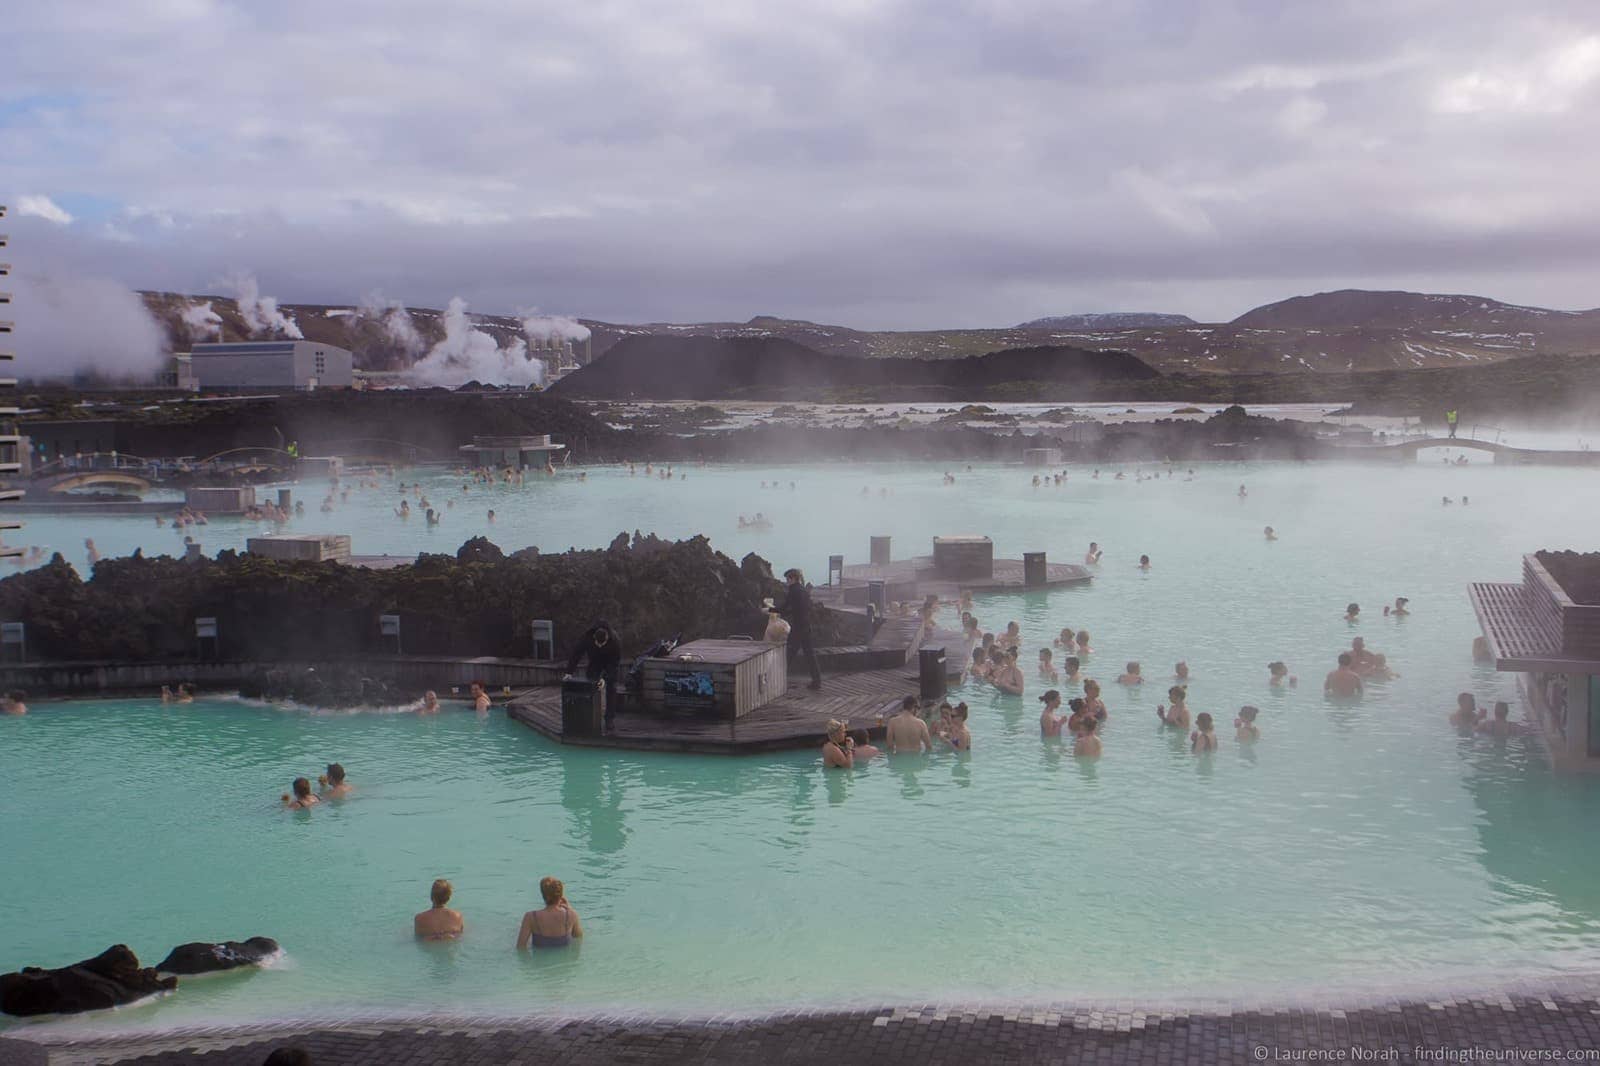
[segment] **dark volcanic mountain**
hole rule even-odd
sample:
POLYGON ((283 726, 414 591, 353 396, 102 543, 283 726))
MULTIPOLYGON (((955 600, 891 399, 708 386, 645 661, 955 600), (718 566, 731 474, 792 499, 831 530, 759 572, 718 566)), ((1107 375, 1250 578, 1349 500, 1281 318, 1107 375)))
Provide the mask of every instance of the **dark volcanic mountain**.
POLYGON ((1010 384, 1057 384, 1092 390, 1097 386, 1159 378, 1159 373, 1137 358, 1120 352, 1096 352, 1057 346, 1007 350, 979 356, 947 360, 871 359, 823 354, 784 338, 757 338, 632 336, 621 341, 590 365, 556 383, 550 391, 567 398, 606 399, 700 400, 793 397, 845 390, 869 390, 877 397, 974 399, 1010 384))
POLYGON ((1159 328, 1173 326, 1196 325, 1194 320, 1185 315, 1177 314, 1137 312, 1109 312, 1105 313, 1087 313, 1044 317, 1021 323, 1016 329, 1118 329, 1159 328))
MULTIPOLYGON (((1200 324, 1176 316, 1062 315, 1009 328, 908 331, 867 331, 762 315, 743 322, 621 324, 584 320, 594 335, 589 350, 595 358, 630 338, 709 338, 748 341, 788 341, 825 356, 942 361, 1006 350, 1038 347, 1126 352, 1164 373, 1211 374, 1327 372, 1334 373, 1474 365, 1530 354, 1600 354, 1600 310, 1562 311, 1512 305, 1482 297, 1345 290, 1294 298, 1257 308, 1228 323, 1200 324), (1183 319, 1171 325, 1130 325, 1128 318, 1183 319)), ((407 320, 416 333, 406 344, 381 320, 349 306, 283 305, 308 337, 355 351, 359 368, 374 370, 402 369, 443 336, 441 311, 413 308, 407 320)), ((185 350, 192 340, 179 317, 193 302, 207 299, 220 317, 223 340, 245 339, 249 335, 232 299, 145 292, 146 303, 166 327, 176 350, 185 350)), ((521 321, 515 316, 473 315, 473 325, 506 346, 522 335, 521 321)))

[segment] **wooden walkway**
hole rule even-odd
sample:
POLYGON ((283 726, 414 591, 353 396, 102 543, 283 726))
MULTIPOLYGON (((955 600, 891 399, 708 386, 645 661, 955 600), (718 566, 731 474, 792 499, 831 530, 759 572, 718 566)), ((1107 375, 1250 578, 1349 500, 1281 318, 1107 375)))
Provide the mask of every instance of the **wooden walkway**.
POLYGON ((821 745, 828 718, 847 719, 852 731, 863 730, 876 739, 884 734, 878 718, 892 715, 904 696, 918 694, 916 670, 904 668, 828 675, 820 692, 806 688, 801 674, 784 695, 734 721, 691 715, 650 715, 634 712, 617 713, 612 734, 602 737, 567 737, 562 735, 560 687, 534 689, 515 698, 507 706, 508 716, 553 740, 574 746, 714 754, 754 753, 821 745))
MULTIPOLYGON (((1022 560, 994 559, 990 577, 953 579, 943 576, 935 570, 932 556, 922 556, 880 564, 854 564, 843 567, 840 586, 834 586, 841 594, 845 588, 859 588, 874 580, 882 580, 891 585, 915 584, 917 599, 933 593, 942 599, 954 599, 963 591, 978 593, 1087 585, 1093 580, 1090 571, 1083 566, 1069 563, 1047 563, 1045 585, 1028 587, 1024 582, 1024 565, 1022 560)), ((813 590, 821 603, 830 598, 827 585, 813 590)))

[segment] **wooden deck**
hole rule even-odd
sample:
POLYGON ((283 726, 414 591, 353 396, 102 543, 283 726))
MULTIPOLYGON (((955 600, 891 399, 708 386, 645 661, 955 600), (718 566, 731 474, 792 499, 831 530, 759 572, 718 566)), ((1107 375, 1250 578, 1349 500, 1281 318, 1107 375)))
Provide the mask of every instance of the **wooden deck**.
MULTIPOLYGON (((1024 565, 1022 560, 993 559, 991 576, 986 578, 948 578, 935 571, 932 555, 879 564, 846 565, 842 572, 842 585, 833 587, 839 590, 864 587, 868 581, 879 580, 895 585, 915 582, 918 598, 931 594, 947 599, 955 598, 963 591, 978 593, 1002 591, 1025 591, 1029 588, 1049 588, 1088 585, 1093 577, 1085 566, 1068 563, 1046 563, 1046 584, 1039 586, 1024 585, 1024 565)), ((826 602, 827 590, 826 586, 814 590, 820 602, 826 602)))
POLYGON ((864 730, 874 738, 884 735, 878 719, 893 714, 904 696, 918 694, 916 671, 902 668, 825 676, 822 691, 810 691, 798 678, 784 695, 733 721, 687 714, 656 716, 627 711, 616 715, 612 734, 601 737, 564 737, 561 732, 560 687, 534 689, 515 698, 507 706, 508 716, 553 740, 574 746, 714 754, 736 754, 821 746, 828 718, 847 719, 852 730, 864 730))

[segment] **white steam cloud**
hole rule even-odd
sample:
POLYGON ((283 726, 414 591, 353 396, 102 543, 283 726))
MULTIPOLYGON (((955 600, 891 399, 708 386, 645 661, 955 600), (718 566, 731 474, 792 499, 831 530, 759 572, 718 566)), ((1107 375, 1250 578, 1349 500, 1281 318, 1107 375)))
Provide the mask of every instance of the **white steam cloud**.
POLYGON ((504 347, 490 334, 474 327, 468 314, 466 301, 456 296, 450 302, 443 316, 445 335, 409 372, 410 379, 418 385, 456 387, 471 381, 487 384, 519 386, 542 385, 547 374, 544 362, 529 356, 526 342, 518 336, 504 347))
POLYGON ((220 339, 222 332, 223 318, 214 310, 211 301, 200 303, 188 304, 180 313, 179 317, 188 338, 192 343, 220 339))
POLYGON ((590 339, 591 331, 576 320, 563 316, 540 315, 535 312, 528 312, 522 319, 522 326, 525 336, 530 340, 568 339, 578 343, 590 339))
POLYGON ((248 273, 228 279, 225 284, 234 292, 239 312, 251 337, 282 336, 294 339, 303 339, 303 334, 294 319, 280 310, 276 298, 262 296, 256 278, 248 273))
POLYGON ((108 279, 77 276, 64 272, 20 272, 13 278, 13 302, 6 312, 15 322, 15 346, 19 377, 56 380, 90 374, 120 381, 146 383, 164 367, 167 344, 166 335, 139 295, 121 283, 108 279))
POLYGON ((410 313, 401 301, 385 299, 380 292, 374 291, 367 295, 357 313, 361 318, 373 321, 380 325, 388 338, 410 356, 416 357, 427 349, 427 343, 416 327, 410 313))

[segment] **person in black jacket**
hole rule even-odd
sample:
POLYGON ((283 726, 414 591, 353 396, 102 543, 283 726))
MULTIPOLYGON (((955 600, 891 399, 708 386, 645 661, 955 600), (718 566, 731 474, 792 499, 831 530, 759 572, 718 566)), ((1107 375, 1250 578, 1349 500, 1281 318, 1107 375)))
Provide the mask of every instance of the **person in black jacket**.
POLYGON ((590 680, 603 679, 605 683, 604 700, 604 731, 611 732, 615 703, 615 692, 618 682, 618 668, 622 654, 620 640, 605 620, 598 620, 582 636, 569 654, 566 668, 569 674, 576 672, 580 660, 587 658, 585 676, 590 680))
POLYGON ((821 688, 821 673, 811 631, 811 606, 810 591, 804 582, 802 571, 792 568, 783 573, 787 583, 787 598, 776 610, 790 625, 788 647, 792 650, 797 649, 804 658, 812 677, 809 688, 816 690, 821 688))

